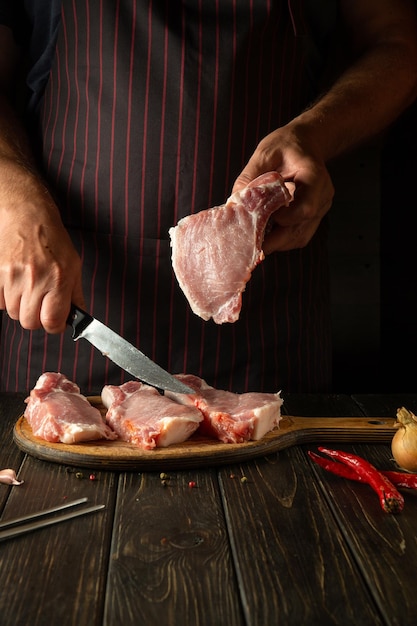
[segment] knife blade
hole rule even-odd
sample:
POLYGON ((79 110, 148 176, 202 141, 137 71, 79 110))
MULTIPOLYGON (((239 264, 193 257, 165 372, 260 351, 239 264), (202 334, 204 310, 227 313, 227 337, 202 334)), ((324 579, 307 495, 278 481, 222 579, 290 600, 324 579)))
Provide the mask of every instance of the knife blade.
POLYGON ((131 375, 143 382, 163 391, 167 390, 178 393, 191 394, 196 393, 194 391, 159 366, 126 340, 92 316, 73 304, 67 322, 72 328, 72 337, 74 341, 82 338, 87 340, 105 356, 131 375))

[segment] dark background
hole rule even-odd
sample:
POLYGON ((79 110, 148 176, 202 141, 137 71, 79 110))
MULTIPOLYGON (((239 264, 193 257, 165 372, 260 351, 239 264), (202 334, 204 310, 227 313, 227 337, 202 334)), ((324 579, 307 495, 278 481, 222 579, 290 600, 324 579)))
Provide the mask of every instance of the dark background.
POLYGON ((417 182, 416 140, 417 136, 417 104, 407 110, 385 134, 331 166, 336 192, 335 201, 330 213, 330 258, 332 282, 334 360, 334 390, 344 392, 415 392, 417 388, 416 374, 417 344, 417 290, 416 195, 414 189, 417 182))

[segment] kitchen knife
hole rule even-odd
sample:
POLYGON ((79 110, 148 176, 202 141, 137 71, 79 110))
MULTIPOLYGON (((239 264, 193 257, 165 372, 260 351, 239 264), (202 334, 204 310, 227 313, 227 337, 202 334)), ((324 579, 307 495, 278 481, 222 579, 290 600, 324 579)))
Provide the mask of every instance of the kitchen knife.
POLYGON ((67 322, 72 328, 72 337, 74 341, 83 338, 87 340, 103 354, 127 372, 141 381, 161 390, 167 390, 178 393, 195 394, 193 390, 171 375, 147 357, 140 351, 108 327, 84 311, 73 305, 72 306, 67 322))

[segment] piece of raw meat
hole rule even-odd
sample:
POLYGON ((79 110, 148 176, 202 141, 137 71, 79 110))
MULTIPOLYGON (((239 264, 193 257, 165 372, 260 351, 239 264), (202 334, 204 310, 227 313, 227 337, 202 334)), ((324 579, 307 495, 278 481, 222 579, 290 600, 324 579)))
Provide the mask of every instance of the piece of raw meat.
POLYGON ((254 268, 264 259, 262 245, 266 228, 271 214, 284 205, 288 205, 291 196, 279 172, 269 172, 258 177, 246 187, 230 196, 225 204, 190 215, 180 220, 177 225, 169 230, 171 240, 173 269, 180 286, 186 297, 193 312, 205 320, 212 318, 216 323, 233 322, 239 318, 242 302, 242 294, 254 268))
POLYGON ((137 381, 130 381, 120 386, 105 385, 102 389, 102 401, 108 410, 106 416, 107 423, 116 431, 121 440, 129 442, 144 449, 152 449, 156 447, 164 447, 185 441, 196 431, 203 417, 199 410, 192 405, 185 406, 162 395, 154 388, 137 381))
POLYGON ((194 375, 180 374, 175 376, 190 387, 195 390, 196 394, 179 394, 166 391, 166 395, 187 405, 196 406, 204 416, 204 421, 199 428, 199 433, 216 438, 225 443, 241 443, 251 440, 259 440, 268 432, 278 425, 281 418, 281 407, 283 401, 279 393, 271 393, 253 392, 238 394, 213 388, 202 379, 194 375))
POLYGON ((31 391, 29 397, 25 400, 27 404, 24 415, 28 423, 31 427, 34 435, 50 442, 61 442, 67 444, 72 444, 87 441, 102 439, 114 440, 118 437, 105 422, 99 410, 91 405, 87 398, 80 393, 80 388, 73 382, 69 380, 62 374, 53 372, 46 372, 40 376, 35 386, 31 391))

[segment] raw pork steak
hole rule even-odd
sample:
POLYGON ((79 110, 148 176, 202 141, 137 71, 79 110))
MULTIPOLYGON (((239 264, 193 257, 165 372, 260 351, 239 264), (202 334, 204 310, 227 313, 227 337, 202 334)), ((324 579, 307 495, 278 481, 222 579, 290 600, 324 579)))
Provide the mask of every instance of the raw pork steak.
POLYGON ((224 205, 201 211, 180 220, 177 225, 169 230, 171 239, 173 268, 179 284, 187 299, 193 312, 205 320, 212 318, 216 323, 233 322, 239 318, 242 301, 242 293, 256 265, 264 259, 262 245, 267 224, 271 214, 284 205, 288 205, 291 196, 284 184, 282 177, 275 171, 259 176, 246 187, 230 196, 224 205))
POLYGON ((152 449, 156 447, 164 447, 185 441, 196 431, 203 418, 199 410, 193 406, 184 406, 162 395, 154 388, 137 381, 131 381, 119 386, 106 385, 102 388, 102 402, 108 409, 106 416, 107 423, 117 432, 121 440, 129 442, 145 449, 152 449))
POLYGON ((40 376, 35 386, 26 400, 27 405, 24 415, 32 430, 34 435, 51 442, 59 442, 70 444, 86 441, 102 439, 116 439, 117 435, 105 423, 99 410, 91 405, 85 396, 81 394, 78 386, 60 373, 46 372, 40 376))
POLYGON ((178 394, 170 392, 164 392, 177 401, 196 406, 203 413, 204 421, 199 428, 199 432, 218 439, 225 443, 242 443, 246 441, 260 439, 268 432, 278 425, 281 418, 281 407, 283 401, 279 393, 269 393, 253 392, 238 394, 213 388, 202 379, 194 375, 178 374, 177 378, 196 391, 196 395, 178 394))

